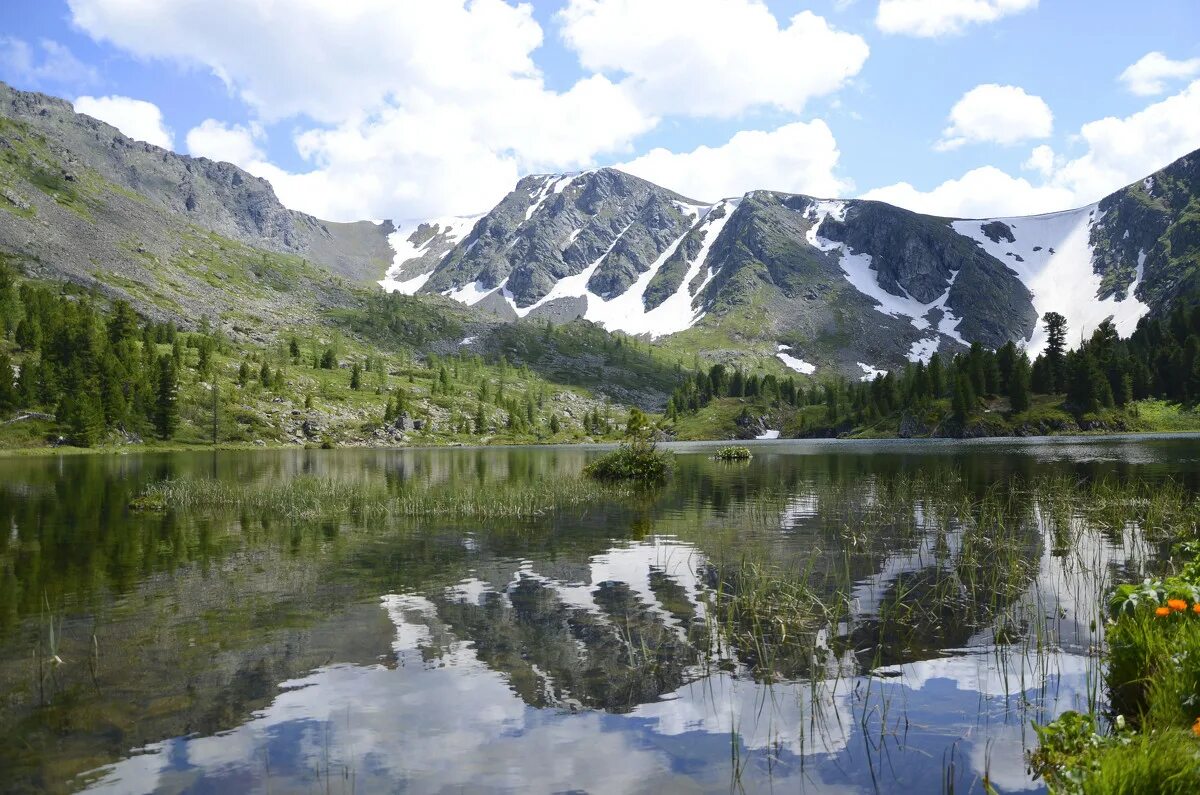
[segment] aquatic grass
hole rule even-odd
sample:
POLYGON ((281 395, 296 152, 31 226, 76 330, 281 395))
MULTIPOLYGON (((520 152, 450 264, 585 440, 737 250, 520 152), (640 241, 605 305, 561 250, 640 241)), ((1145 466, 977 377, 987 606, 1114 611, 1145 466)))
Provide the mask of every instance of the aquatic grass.
POLYGON ((752 458, 752 454, 749 448, 742 446, 726 446, 718 449, 714 455, 715 459, 723 461, 747 461, 752 458))
POLYGON ((151 483, 130 505, 134 510, 161 512, 171 510, 185 512, 216 508, 260 512, 292 520, 308 520, 326 517, 351 516, 367 519, 406 517, 439 517, 485 519, 520 519, 540 516, 562 509, 632 496, 633 488, 619 484, 601 484, 586 478, 554 475, 527 482, 472 480, 440 484, 417 483, 390 489, 385 483, 357 483, 340 479, 311 476, 299 476, 283 482, 245 483, 207 478, 171 479, 151 483))

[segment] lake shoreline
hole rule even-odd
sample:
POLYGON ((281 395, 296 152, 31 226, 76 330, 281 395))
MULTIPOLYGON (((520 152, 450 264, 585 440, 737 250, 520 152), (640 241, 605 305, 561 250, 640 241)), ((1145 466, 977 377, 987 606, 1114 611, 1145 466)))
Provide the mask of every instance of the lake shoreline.
MULTIPOLYGON (((347 444, 325 449, 317 445, 232 443, 205 444, 154 443, 101 446, 84 448, 70 445, 0 449, 0 459, 63 456, 106 456, 151 453, 352 450, 372 451, 522 449, 536 449, 611 450, 619 445, 620 441, 579 441, 581 442, 468 444, 460 442, 396 445, 347 444)), ((693 449, 729 445, 731 441, 755 446, 780 447, 803 443, 811 443, 817 446, 887 442, 953 444, 992 444, 1003 441, 1025 443, 1110 440, 1169 439, 1200 438, 1200 431, 1102 431, 1024 436, 935 437, 869 436, 817 437, 734 440, 725 438, 713 439, 663 440, 658 442, 667 449, 693 449)))

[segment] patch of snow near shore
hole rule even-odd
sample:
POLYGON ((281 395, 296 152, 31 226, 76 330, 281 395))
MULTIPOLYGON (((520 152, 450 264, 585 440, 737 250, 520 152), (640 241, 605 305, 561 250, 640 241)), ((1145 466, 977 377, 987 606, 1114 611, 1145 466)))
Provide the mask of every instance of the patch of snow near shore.
POLYGON ((767 440, 780 439, 781 431, 772 429, 768 429, 763 433, 756 436, 755 439, 760 440, 767 440))
MULTIPOLYGON (((814 222, 806 233, 807 243, 822 251, 840 253, 839 263, 845 277, 858 291, 875 302, 877 311, 896 317, 907 317, 918 330, 927 330, 932 326, 927 316, 934 310, 941 310, 937 331, 967 345, 957 329, 962 320, 954 316, 946 304, 959 271, 952 271, 943 293, 933 302, 922 303, 901 288, 903 295, 895 295, 882 287, 872 266, 872 257, 867 254, 854 254, 846 244, 820 237, 820 226, 830 217, 840 221, 844 220, 847 202, 834 200, 819 200, 809 207, 804 215, 814 222)), ((935 350, 941 339, 933 338, 935 350)))
POLYGON ((1032 293, 1034 308, 1039 314, 1039 322, 1027 344, 1028 353, 1034 357, 1044 349, 1047 339, 1040 318, 1052 310, 1066 316, 1069 327, 1068 344, 1076 345, 1082 334, 1085 338, 1105 319, 1111 316, 1119 334, 1126 336, 1133 331, 1138 320, 1146 314, 1148 307, 1134 296, 1143 276, 1144 252, 1139 256, 1135 281, 1127 290, 1125 301, 1117 301, 1114 296, 1100 301, 1101 276, 1094 272, 1090 235, 1094 226, 1103 222, 1102 214, 1096 203, 1076 210, 1025 217, 953 221, 950 226, 957 232, 971 239, 1014 271, 1032 293), (993 243, 982 231, 982 226, 993 221, 1000 221, 1009 227, 1016 242, 1010 243, 1003 239, 993 243))
POLYGON ((816 371, 816 366, 792 355, 786 352, 791 350, 790 346, 781 344, 777 346, 777 356, 785 365, 791 369, 806 375, 811 375, 816 371))

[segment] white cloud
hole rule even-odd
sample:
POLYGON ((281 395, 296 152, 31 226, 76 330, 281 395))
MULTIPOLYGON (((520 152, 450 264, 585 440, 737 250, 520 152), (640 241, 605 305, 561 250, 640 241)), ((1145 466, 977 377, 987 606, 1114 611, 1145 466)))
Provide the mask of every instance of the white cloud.
POLYGON ((513 6, 499 0, 436 0, 398 5, 392 0, 293 0, 289 2, 248 3, 241 0, 214 0, 201 4, 131 2, 127 0, 69 0, 74 23, 90 34, 140 56, 206 66, 249 105, 262 122, 296 118, 294 142, 311 166, 306 173, 292 175, 260 159, 261 142, 250 128, 229 127, 217 122, 195 129, 195 151, 240 158, 249 171, 270 179, 285 204, 332 220, 387 217, 403 220, 487 209, 506 193, 522 173, 540 170, 566 170, 594 165, 599 154, 630 152, 632 139, 657 124, 657 116, 642 109, 623 87, 600 75, 588 76, 562 91, 548 89, 531 56, 543 34, 528 4, 513 6))
POLYGON ((1170 60, 1162 52, 1152 51, 1124 70, 1119 78, 1132 93, 1143 96, 1151 96, 1163 93, 1167 90, 1167 81, 1192 79, 1200 74, 1200 57, 1186 60, 1170 60))
POLYGON ((906 181, 863 193, 862 198, 883 201, 915 211, 936 215, 956 217, 986 217, 1031 214, 1061 210, 1073 205, 1073 194, 1068 190, 1051 186, 1036 186, 1023 178, 1013 177, 992 165, 971 170, 959 178, 946 181, 929 191, 920 191, 906 181))
POLYGON ((559 15, 564 41, 577 52, 584 69, 618 76, 649 113, 728 117, 761 105, 798 113, 810 99, 836 91, 861 70, 870 50, 862 37, 833 29, 825 19, 807 11, 796 14, 783 27, 760 0, 570 0, 559 15))
POLYGON ((129 137, 167 149, 173 148, 173 134, 165 125, 161 111, 158 106, 150 102, 116 95, 102 97, 82 96, 75 100, 74 105, 76 112, 88 115, 112 125, 129 137))
POLYGON ((1048 145, 1043 144, 1034 148, 1027 159, 1022 165, 1023 169, 1037 172, 1042 178, 1048 178, 1053 174, 1055 165, 1058 160, 1053 149, 1048 145))
POLYGON ((266 161, 266 155, 258 144, 264 137, 264 132, 260 124, 253 123, 248 126, 236 125, 228 125, 215 119, 209 118, 186 134, 186 145, 189 154, 227 162, 246 168, 252 164, 266 161))
POLYGON ((40 39, 37 48, 22 39, 8 36, 0 36, 0 77, 21 87, 36 88, 51 86, 64 86, 78 89, 100 83, 100 78, 96 70, 78 60, 66 46, 49 39, 40 39))
POLYGON ((1088 147, 1084 153, 1071 159, 1054 153, 1047 145, 1035 148, 1025 166, 1042 174, 1042 183, 1036 185, 991 166, 971 170, 960 178, 949 180, 926 192, 904 182, 868 191, 863 197, 887 201, 918 211, 950 216, 977 217, 1035 213, 1066 209, 1091 203, 1163 167, 1200 147, 1200 79, 1178 93, 1125 118, 1108 117, 1083 125, 1076 139, 1088 147))
POLYGON ((1040 97, 1029 94, 1021 87, 992 84, 982 84, 968 91, 953 107, 949 115, 949 124, 934 147, 942 151, 954 149, 968 143, 987 142, 1009 145, 1032 139, 1049 137, 1053 127, 1053 115, 1047 103, 1040 97))
POLYGON ((843 195, 851 186, 834 173, 840 154, 833 134, 824 121, 790 123, 772 131, 739 131, 726 144, 716 147, 701 146, 687 153, 674 153, 659 147, 617 168, 668 187, 692 198, 708 201, 740 195, 751 189, 771 189, 826 197, 843 195))
POLYGON ((882 32, 923 37, 932 37, 960 33, 969 25, 993 22, 1005 16, 1036 8, 1039 0, 880 0, 876 17, 876 25, 882 32))

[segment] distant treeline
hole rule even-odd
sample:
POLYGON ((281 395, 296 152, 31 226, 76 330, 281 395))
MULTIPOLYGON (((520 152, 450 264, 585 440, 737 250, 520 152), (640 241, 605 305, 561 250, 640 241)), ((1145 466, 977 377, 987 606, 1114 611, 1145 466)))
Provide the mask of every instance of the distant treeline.
POLYGON ((900 411, 921 409, 936 400, 950 399, 953 415, 963 422, 985 397, 1007 397, 1012 415, 1029 410, 1033 394, 1064 395, 1064 407, 1080 415, 1146 398, 1158 398, 1186 404, 1200 403, 1200 306, 1191 307, 1181 302, 1165 317, 1143 318, 1129 338, 1121 338, 1110 321, 1103 321, 1076 350, 1066 350, 1067 326, 1065 317, 1052 311, 1042 317, 1048 340, 1044 351, 1031 363, 1025 351, 1011 341, 993 352, 978 343, 948 359, 936 353, 928 361, 909 364, 901 370, 856 383, 842 377, 802 383, 791 377, 749 374, 719 364, 696 374, 673 393, 667 408, 668 417, 697 412, 715 398, 745 398, 796 408, 818 405, 827 407, 826 422, 833 424, 847 420, 857 424, 870 423, 900 411))

